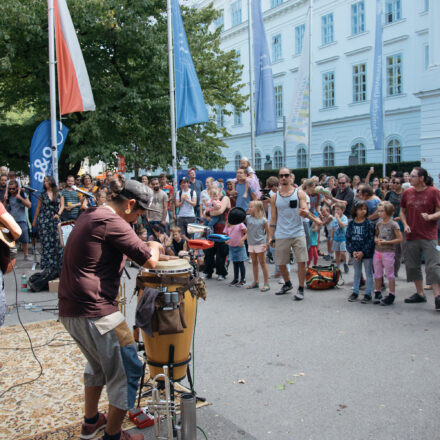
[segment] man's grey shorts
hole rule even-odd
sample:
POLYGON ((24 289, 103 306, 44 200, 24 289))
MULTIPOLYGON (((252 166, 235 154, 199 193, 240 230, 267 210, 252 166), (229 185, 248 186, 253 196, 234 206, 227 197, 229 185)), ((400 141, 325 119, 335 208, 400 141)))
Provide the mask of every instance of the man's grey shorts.
POLYGON ((426 282, 429 284, 440 284, 440 252, 437 248, 437 241, 420 239, 421 240, 407 240, 404 249, 404 255, 407 277, 407 281, 412 281, 423 280, 422 269, 421 271, 422 250, 424 255, 425 263, 426 282))
POLYGON ((133 337, 125 321, 103 335, 99 332, 94 323, 97 319, 77 317, 60 317, 61 322, 77 344, 88 361, 84 373, 84 385, 90 387, 106 385, 109 404, 124 411, 134 407, 139 379, 142 374, 142 363, 139 359, 133 337))
POLYGON ((290 250, 293 249, 296 263, 307 262, 308 256, 306 241, 306 236, 299 236, 301 237, 290 238, 276 239, 275 244, 275 265, 286 265, 290 263, 290 250))

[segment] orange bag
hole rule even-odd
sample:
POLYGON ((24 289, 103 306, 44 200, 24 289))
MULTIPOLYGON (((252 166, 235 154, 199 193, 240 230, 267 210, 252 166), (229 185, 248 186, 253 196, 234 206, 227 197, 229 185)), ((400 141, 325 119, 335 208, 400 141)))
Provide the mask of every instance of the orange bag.
POLYGON ((315 290, 323 290, 333 288, 338 285, 339 280, 341 276, 341 272, 340 269, 333 265, 328 266, 313 266, 308 268, 306 274, 306 284, 308 288, 315 290))

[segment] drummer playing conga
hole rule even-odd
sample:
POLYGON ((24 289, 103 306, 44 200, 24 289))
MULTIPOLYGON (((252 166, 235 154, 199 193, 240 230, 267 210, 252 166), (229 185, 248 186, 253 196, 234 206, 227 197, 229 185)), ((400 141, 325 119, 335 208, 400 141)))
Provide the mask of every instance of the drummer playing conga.
POLYGON ((65 247, 63 265, 59 288, 59 313, 61 321, 81 350, 88 361, 84 374, 85 396, 85 415, 81 430, 80 439, 93 439, 99 431, 105 428, 103 440, 143 440, 143 434, 131 435, 121 429, 126 411, 134 406, 138 382, 142 372, 142 364, 138 358, 133 337, 122 315, 118 310, 117 298, 121 275, 125 264, 125 255, 140 265, 149 268, 154 268, 158 261, 173 258, 163 254, 163 249, 160 243, 154 242, 145 243, 137 237, 131 226, 148 209, 151 197, 151 190, 139 182, 129 179, 123 184, 115 179, 110 182, 112 201, 106 205, 90 208, 79 217, 65 247), (98 403, 104 385, 108 386, 109 413, 98 413, 98 403))

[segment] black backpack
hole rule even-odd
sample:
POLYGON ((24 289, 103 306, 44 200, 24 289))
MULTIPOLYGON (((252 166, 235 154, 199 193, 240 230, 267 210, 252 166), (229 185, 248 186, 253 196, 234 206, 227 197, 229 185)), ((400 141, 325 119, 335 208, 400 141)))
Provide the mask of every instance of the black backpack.
POLYGON ((28 282, 29 287, 33 292, 37 292, 49 289, 49 281, 56 279, 59 275, 58 269, 51 269, 47 268, 41 272, 36 273, 29 277, 28 282))

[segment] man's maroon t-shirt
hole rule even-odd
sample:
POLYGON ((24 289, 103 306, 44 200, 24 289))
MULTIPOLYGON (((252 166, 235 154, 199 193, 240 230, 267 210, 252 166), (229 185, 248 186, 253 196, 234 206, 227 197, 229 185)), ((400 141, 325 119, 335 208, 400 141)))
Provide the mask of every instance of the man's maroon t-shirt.
POLYGON ((437 240, 437 220, 431 221, 425 221, 420 214, 425 213, 432 214, 436 212, 436 208, 440 206, 440 192, 435 187, 429 186, 422 191, 416 191, 413 187, 409 188, 403 192, 400 206, 405 209, 405 215, 411 231, 404 236, 408 240, 416 240, 420 239, 433 240, 437 240))
POLYGON ((59 287, 59 315, 65 317, 83 317, 92 318, 101 317, 116 312, 118 308, 116 300, 126 255, 140 265, 144 264, 151 256, 149 248, 135 233, 128 223, 108 208, 102 207, 90 208, 79 217, 69 237, 64 251, 63 264, 59 287))

